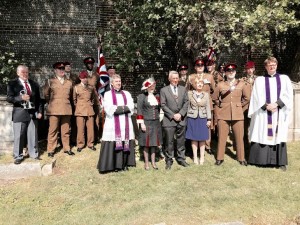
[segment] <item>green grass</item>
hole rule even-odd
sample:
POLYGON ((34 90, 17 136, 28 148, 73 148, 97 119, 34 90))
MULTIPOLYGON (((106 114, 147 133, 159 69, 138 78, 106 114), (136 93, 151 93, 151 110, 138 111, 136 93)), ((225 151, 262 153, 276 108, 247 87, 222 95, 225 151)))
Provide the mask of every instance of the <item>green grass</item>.
MULTIPOLYGON (((96 169, 99 153, 99 145, 96 152, 86 149, 72 157, 60 153, 56 154, 57 160, 54 174, 48 177, 31 178, 12 182, 0 182, 0 224, 52 224, 134 224, 153 224, 164 223, 168 225, 195 224, 214 224, 224 222, 240 221, 246 224, 259 225, 272 224, 296 225, 300 218, 300 154, 298 148, 300 142, 288 143, 289 168, 286 172, 273 168, 258 168, 253 166, 243 167, 227 156, 223 165, 219 167, 215 166, 213 156, 207 155, 204 166, 197 166, 193 165, 187 168, 180 167, 175 163, 170 171, 164 170, 164 161, 158 162, 159 170, 144 171, 142 162, 138 160, 136 168, 130 168, 129 172, 113 173, 100 175, 96 169)), ((2 156, 1 161, 13 161, 2 156)), ((47 160, 46 154, 41 157, 47 160)), ((188 158, 188 162, 192 164, 192 160, 188 158)))

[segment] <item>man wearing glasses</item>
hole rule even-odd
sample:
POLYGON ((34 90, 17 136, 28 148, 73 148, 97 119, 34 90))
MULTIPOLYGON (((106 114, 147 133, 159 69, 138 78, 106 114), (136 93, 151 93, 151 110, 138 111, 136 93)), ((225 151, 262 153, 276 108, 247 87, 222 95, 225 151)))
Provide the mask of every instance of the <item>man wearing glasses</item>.
POLYGON ((250 164, 266 167, 270 166, 274 167, 278 167, 284 171, 286 171, 286 165, 288 164, 287 157, 287 144, 289 119, 290 113, 293 108, 293 88, 290 80, 288 76, 277 72, 278 60, 274 57, 268 57, 264 62, 266 73, 264 76, 257 77, 254 83, 248 114, 249 118, 251 118, 250 129, 250 135, 249 135, 251 143, 249 159, 250 164))
POLYGON ((61 131, 61 136, 64 153, 70 155, 74 155, 70 147, 70 120, 72 113, 71 103, 73 87, 71 86, 73 85, 71 81, 65 78, 65 66, 63 62, 57 62, 53 65, 54 73, 54 77, 47 80, 43 88, 44 97, 48 104, 47 111, 47 115, 49 119, 48 143, 47 147, 48 157, 54 157, 55 151, 57 145, 58 135, 58 131, 61 131))

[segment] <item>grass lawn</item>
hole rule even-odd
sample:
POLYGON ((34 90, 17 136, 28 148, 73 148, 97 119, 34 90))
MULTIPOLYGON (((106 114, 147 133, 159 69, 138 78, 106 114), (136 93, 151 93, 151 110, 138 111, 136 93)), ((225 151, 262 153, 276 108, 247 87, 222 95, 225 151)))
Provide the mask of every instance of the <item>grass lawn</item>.
MULTIPOLYGON (((170 171, 165 170, 163 161, 158 162, 159 170, 144 171, 142 162, 137 160, 137 167, 127 172, 112 173, 100 175, 96 169, 99 153, 99 144, 96 152, 86 149, 72 157, 65 155, 61 152, 56 155, 57 161, 54 174, 48 177, 39 177, 8 182, 0 181, 0 224, 18 225, 25 224, 101 224, 113 225, 115 224, 142 225, 165 223, 167 225, 188 225, 211 224, 238 221, 248 224, 257 225, 274 224, 295 225, 300 224, 300 157, 299 148, 300 142, 288 143, 289 166, 286 172, 273 168, 258 168, 253 166, 243 167, 227 155, 224 163, 221 167, 214 166, 214 157, 206 154, 206 160, 203 166, 192 165, 192 160, 187 159, 191 166, 187 168, 180 167, 175 163, 170 171)), ((0 162, 12 161, 11 157, 3 156, 0 162)), ((45 153, 41 158, 47 160, 45 153)))

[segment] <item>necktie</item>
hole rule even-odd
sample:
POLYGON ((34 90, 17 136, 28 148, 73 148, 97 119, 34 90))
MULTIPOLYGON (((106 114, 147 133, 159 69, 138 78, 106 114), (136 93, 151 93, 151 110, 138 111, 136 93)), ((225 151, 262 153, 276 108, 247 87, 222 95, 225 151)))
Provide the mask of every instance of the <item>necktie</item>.
POLYGON ((23 82, 25 83, 25 87, 26 89, 27 95, 31 95, 31 91, 29 86, 27 82, 28 81, 23 82))
POLYGON ((177 93, 176 88, 178 87, 174 86, 174 94, 177 95, 177 93))

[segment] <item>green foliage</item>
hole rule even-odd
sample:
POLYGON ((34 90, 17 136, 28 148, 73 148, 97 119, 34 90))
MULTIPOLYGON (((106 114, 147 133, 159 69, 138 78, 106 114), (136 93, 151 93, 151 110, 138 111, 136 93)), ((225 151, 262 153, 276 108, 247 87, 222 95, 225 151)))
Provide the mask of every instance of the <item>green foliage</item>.
MULTIPOLYGON (((1 46, 0 51, 0 84, 7 84, 8 81, 16 76, 15 73, 15 69, 18 63, 18 61, 15 56, 15 53, 11 51, 7 50, 2 50, 4 49, 8 49, 1 46)), ((9 42, 9 46, 13 45, 14 43, 15 42, 11 41, 9 42)), ((1 44, 2 46, 2 43, 1 44)))
POLYGON ((203 50, 209 47, 214 47, 218 51, 226 49, 229 50, 234 46, 250 46, 254 48, 261 47, 265 48, 267 53, 271 53, 270 42, 272 35, 276 35, 284 33, 292 28, 299 27, 299 21, 295 16, 296 9, 300 4, 299 0, 265 1, 260 0, 244 1, 224 1, 174 0, 112 0, 113 6, 119 16, 117 20, 113 19, 110 22, 111 31, 104 33, 105 48, 110 56, 119 58, 120 66, 133 71, 133 65, 143 65, 150 59, 154 61, 158 67, 161 67, 158 60, 170 57, 165 50, 166 47, 174 49, 176 60, 180 60, 183 56, 196 57, 200 55, 203 50))

